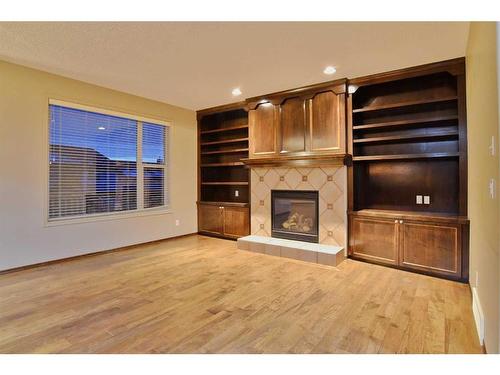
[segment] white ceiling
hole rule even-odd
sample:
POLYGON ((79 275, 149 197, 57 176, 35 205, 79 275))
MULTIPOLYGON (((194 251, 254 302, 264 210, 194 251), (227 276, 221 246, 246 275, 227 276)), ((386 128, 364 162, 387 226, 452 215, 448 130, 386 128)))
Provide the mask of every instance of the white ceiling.
POLYGON ((193 22, 129 23, 104 22, 74 23, 14 23, 2 22, 0 26, 0 59, 24 65, 118 90, 195 110, 228 103, 249 97, 339 78, 354 77, 463 56, 465 51, 469 25, 466 21, 459 23, 439 22, 428 23, 348 22, 308 23, 304 22, 197 23, 193 22), (326 65, 334 65, 338 72, 330 77, 322 73, 326 65), (231 90, 239 86, 244 94, 238 98, 232 97, 231 90))

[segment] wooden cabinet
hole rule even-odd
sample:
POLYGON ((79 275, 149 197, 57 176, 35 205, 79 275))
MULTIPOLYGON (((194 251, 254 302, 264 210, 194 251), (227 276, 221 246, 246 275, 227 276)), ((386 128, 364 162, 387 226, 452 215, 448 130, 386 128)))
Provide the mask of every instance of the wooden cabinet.
POLYGON ((403 269, 417 271, 458 280, 466 281, 468 277, 468 243, 467 239, 468 229, 468 222, 465 218, 450 216, 426 215, 419 213, 401 212, 377 210, 362 210, 349 214, 349 255, 354 258, 395 266, 403 269))
POLYGON ((270 103, 263 103, 256 106, 255 109, 251 110, 248 115, 249 121, 249 152, 250 156, 262 157, 267 156, 271 156, 276 154, 276 142, 277 122, 275 113, 276 109, 274 105, 270 103))
POLYGON ((346 118, 345 114, 346 98, 346 79, 327 83, 249 99, 247 100, 249 112, 249 158, 284 158, 292 156, 300 156, 307 161, 308 156, 345 154, 346 142, 346 118))
MULTIPOLYGON (((248 157, 249 148, 248 143, 249 131, 248 120, 248 114, 245 108, 245 103, 241 102, 207 109, 197 112, 198 124, 198 228, 200 233, 235 239, 249 234, 249 200, 250 196, 249 181, 249 169, 244 166, 240 159, 248 157)), ((253 115, 252 121, 257 121, 258 126, 253 129, 256 137, 266 137, 270 134, 266 124, 273 124, 274 118, 274 110, 272 106, 261 106, 253 115)), ((274 142, 268 144, 262 143, 262 148, 256 152, 265 152, 266 147, 273 148, 274 142)))
POLYGON ((345 153, 345 140, 346 136, 345 115, 345 95, 339 95, 332 91, 326 91, 317 94, 309 100, 309 109, 310 115, 309 124, 310 146, 309 148, 311 152, 320 152, 341 153, 345 153))
POLYGON ((249 211, 248 207, 238 207, 199 203, 198 206, 199 228, 198 229, 200 233, 209 234, 231 238, 238 238, 249 234, 249 211))
POLYGON ((351 247, 352 255, 362 258, 389 264, 397 265, 398 261, 398 227, 396 220, 358 217, 351 217, 351 232, 352 238, 351 247))
POLYGON ((220 206, 212 205, 199 204, 198 207, 199 227, 199 231, 215 234, 221 234, 223 230, 223 220, 221 208, 220 206))
POLYGON ((279 106, 279 140, 279 152, 282 154, 286 154, 298 152, 306 152, 306 146, 307 123, 306 112, 306 101, 299 97, 292 97, 284 100, 279 106))
POLYGON ((467 218, 467 131, 465 69, 465 58, 450 60, 366 76, 348 80, 347 113, 347 153, 352 155, 352 163, 348 163, 348 208, 351 224, 349 228, 350 252, 352 257, 389 265, 404 269, 462 281, 468 281, 468 256, 469 226, 467 218))
POLYGON ((244 236, 249 235, 249 209, 245 207, 223 207, 222 211, 223 213, 223 235, 236 238, 244 236))
POLYGON ((417 270, 429 271, 443 275, 460 276, 461 271, 460 230, 460 226, 451 224, 425 223, 404 221, 400 229, 402 233, 400 245, 400 264, 405 267, 417 270))

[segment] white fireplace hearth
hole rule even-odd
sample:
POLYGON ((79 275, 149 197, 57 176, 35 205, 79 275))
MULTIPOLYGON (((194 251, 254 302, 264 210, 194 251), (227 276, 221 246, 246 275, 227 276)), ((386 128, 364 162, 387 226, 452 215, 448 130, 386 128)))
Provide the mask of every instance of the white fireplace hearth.
POLYGON ((251 235, 246 237, 238 238, 237 243, 238 249, 274 256, 331 266, 338 266, 345 258, 344 248, 339 246, 325 245, 285 239, 251 235))

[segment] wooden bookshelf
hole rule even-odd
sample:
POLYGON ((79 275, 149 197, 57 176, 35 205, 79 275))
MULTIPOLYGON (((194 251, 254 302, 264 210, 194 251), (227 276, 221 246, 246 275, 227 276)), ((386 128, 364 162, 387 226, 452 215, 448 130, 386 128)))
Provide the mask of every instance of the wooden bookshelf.
POLYGON ((244 103, 238 103, 234 105, 212 108, 198 112, 198 142, 199 146, 198 165, 198 227, 200 233, 233 239, 249 234, 249 223, 250 219, 249 210, 249 171, 240 160, 248 157, 248 116, 244 108, 244 103))
POLYGON ((467 164, 467 152, 465 100, 465 75, 464 58, 349 80, 352 93, 348 99, 348 123, 349 141, 348 150, 352 155, 353 164, 348 167, 349 256, 354 258, 466 282, 468 278, 467 164), (423 197, 428 197, 428 203, 423 202, 423 197))

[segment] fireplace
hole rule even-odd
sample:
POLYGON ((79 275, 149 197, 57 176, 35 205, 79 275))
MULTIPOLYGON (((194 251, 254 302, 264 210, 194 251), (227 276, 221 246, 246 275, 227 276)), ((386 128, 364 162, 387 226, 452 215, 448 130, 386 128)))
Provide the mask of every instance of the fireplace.
POLYGON ((310 242, 318 243, 318 191, 282 190, 271 190, 271 197, 272 237, 282 238, 310 242))

